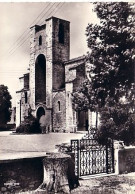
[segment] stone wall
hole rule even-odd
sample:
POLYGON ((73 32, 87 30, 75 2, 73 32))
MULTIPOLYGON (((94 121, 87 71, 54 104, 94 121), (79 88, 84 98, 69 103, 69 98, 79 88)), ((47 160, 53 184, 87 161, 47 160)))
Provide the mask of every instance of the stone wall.
POLYGON ((24 117, 27 116, 28 116, 28 109, 30 108, 29 104, 30 100, 30 91, 28 90, 24 90, 26 91, 20 91, 16 93, 16 127, 20 125, 20 122, 24 121, 24 117), (27 103, 26 101, 25 97, 26 99, 25 93, 27 93, 27 103))
POLYGON ((36 45, 35 38, 35 26, 34 26, 30 28, 30 61, 29 65, 30 71, 29 80, 30 78, 29 82, 30 92, 31 97, 30 98, 30 105, 33 111, 35 108, 35 49, 36 45))
POLYGON ((53 80, 52 73, 52 60, 53 62, 52 56, 53 58, 52 49, 52 29, 53 27, 52 20, 47 20, 46 23, 46 57, 45 55, 46 59, 46 104, 47 108, 52 108, 52 84, 53 80))
POLYGON ((73 82, 73 91, 77 91, 77 90, 83 82, 85 78, 85 63, 81 64, 80 66, 76 67, 76 78, 73 82))
POLYGON ((135 172, 135 146, 134 148, 130 148, 124 149, 119 150, 118 155, 119 170, 119 174, 133 172, 135 172))
POLYGON ((21 97, 21 93, 16 93, 16 127, 19 126, 20 122, 20 103, 21 97))
POLYGON ((53 65, 53 89, 57 90, 58 89, 64 88, 65 82, 65 71, 64 67, 63 62, 69 60, 69 56, 70 50, 69 51, 70 39, 70 23, 67 21, 53 17, 53 28, 52 41, 53 65), (60 28, 59 27, 61 24, 63 27, 63 33, 64 37, 63 39, 63 43, 60 42, 59 39, 60 28))
POLYGON ((53 92, 53 131, 59 132, 63 132, 66 131, 66 103, 65 94, 65 90, 61 91, 53 92))
POLYGON ((72 101, 71 96, 73 89, 73 84, 72 82, 70 83, 66 83, 66 131, 71 132, 75 132, 76 126, 77 128, 76 121, 76 117, 75 115, 77 114, 73 114, 72 101))
POLYGON ((24 191, 33 190, 37 189, 41 184, 43 180, 43 167, 42 160, 43 158, 29 158, 25 159, 15 160, 1 161, 0 164, 0 193, 4 194, 5 193, 19 193, 24 191))

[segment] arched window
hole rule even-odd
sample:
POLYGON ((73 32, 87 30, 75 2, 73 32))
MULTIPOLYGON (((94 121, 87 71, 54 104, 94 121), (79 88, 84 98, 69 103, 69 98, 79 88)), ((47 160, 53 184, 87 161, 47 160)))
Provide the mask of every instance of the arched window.
POLYGON ((60 101, 58 101, 58 111, 62 110, 60 108, 60 101))
POLYGON ((39 45, 42 45, 42 36, 40 34, 39 39, 39 45))
POLYGON ((64 43, 64 26, 61 22, 59 25, 59 35, 58 33, 59 39, 59 43, 65 44, 64 43))

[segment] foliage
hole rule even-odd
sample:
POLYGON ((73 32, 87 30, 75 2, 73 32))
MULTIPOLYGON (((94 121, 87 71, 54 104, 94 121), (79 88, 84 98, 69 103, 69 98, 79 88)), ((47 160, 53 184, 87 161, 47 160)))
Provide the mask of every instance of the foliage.
POLYGON ((11 111, 10 113, 11 103, 11 99, 12 99, 10 94, 8 90, 8 87, 3 85, 0 85, 0 124, 6 124, 9 120, 10 122, 11 111))
POLYGON ((20 126, 16 128, 16 133, 41 133, 41 130, 40 125, 38 119, 37 120, 34 116, 30 115, 27 117, 26 116, 24 120, 20 125, 20 126))
POLYGON ((133 143, 133 139, 135 139, 135 135, 133 131, 135 123, 134 112, 134 108, 135 86, 134 81, 135 77, 134 72, 135 74, 135 30, 134 25, 135 19, 134 8, 135 4, 124 2, 117 2, 107 3, 101 2, 103 3, 96 3, 95 10, 100 21, 100 24, 92 25, 94 24, 89 24, 86 29, 87 42, 90 49, 87 59, 91 65, 90 69, 89 80, 87 79, 83 84, 78 91, 73 93, 73 101, 75 110, 79 109, 83 109, 90 108, 91 111, 96 111, 100 112, 101 118, 101 124, 98 130, 99 137, 105 141, 109 138, 114 138, 120 140, 124 140, 125 143, 133 143))

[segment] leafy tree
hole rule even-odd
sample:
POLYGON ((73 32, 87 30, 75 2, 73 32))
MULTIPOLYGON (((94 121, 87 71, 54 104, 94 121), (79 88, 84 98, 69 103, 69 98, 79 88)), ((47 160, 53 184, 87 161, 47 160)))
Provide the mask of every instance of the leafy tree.
POLYGON ((0 85, 0 124, 6 124, 9 120, 10 122, 10 118, 11 112, 10 113, 11 104, 11 99, 12 99, 10 94, 8 90, 8 87, 3 85, 0 85))
POLYGON ((90 74, 90 79, 85 81, 77 92, 73 93, 73 101, 75 109, 83 108, 90 108, 91 111, 96 111, 100 112, 101 118, 101 124, 98 130, 99 139, 105 141, 109 138, 114 138, 120 140, 124 140, 124 142, 128 144, 133 142, 135 138, 135 114, 134 110, 135 104, 134 105, 135 89, 135 30, 134 25, 135 21, 134 4, 129 3, 125 2, 118 2, 106 3, 96 3, 95 10, 100 21, 100 24, 92 25, 94 24, 89 24, 86 29, 87 42, 90 49, 87 59, 91 65, 90 74), (132 133, 132 137, 130 136, 132 133))

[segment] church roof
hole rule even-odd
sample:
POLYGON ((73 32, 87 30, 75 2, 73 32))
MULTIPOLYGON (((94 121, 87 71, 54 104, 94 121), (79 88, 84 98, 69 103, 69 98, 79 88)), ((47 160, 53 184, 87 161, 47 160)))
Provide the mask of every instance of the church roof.
POLYGON ((72 60, 67 61, 63 64, 65 64, 65 66, 70 65, 69 70, 73 69, 82 64, 85 63, 86 59, 86 56, 84 55, 76 58, 70 59, 72 60))

